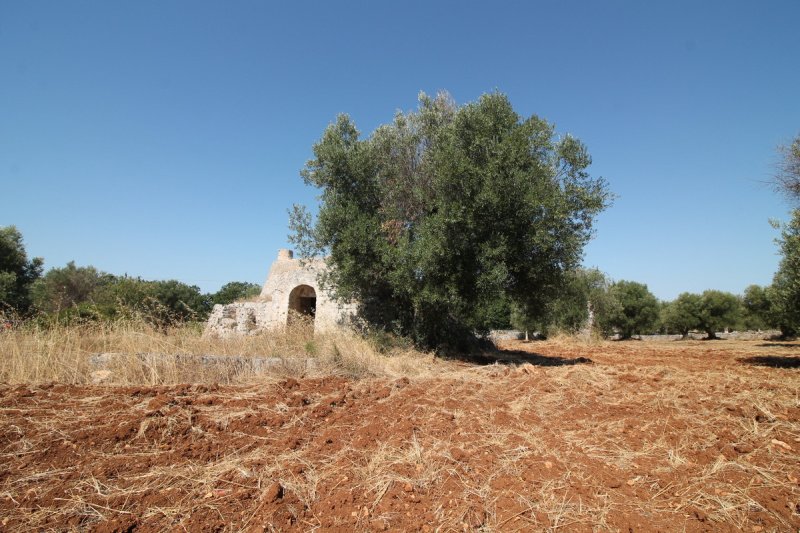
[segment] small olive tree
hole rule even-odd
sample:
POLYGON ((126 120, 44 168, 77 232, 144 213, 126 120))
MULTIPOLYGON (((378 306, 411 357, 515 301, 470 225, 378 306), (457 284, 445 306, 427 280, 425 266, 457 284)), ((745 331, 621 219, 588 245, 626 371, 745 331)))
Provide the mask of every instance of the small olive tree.
POLYGON ((700 300, 698 328, 705 331, 707 335, 707 339, 717 339, 716 332, 721 331, 726 328, 733 328, 740 321, 741 315, 741 300, 735 295, 730 293, 717 290, 707 290, 702 293, 700 300))
POLYGON ((651 333, 655 329, 659 315, 659 304, 657 299, 649 290, 646 285, 638 282, 621 280, 611 285, 609 292, 612 302, 606 314, 600 318, 605 331, 617 331, 622 339, 629 339, 635 334, 651 333))
POLYGON ((685 340, 688 336, 689 332, 694 329, 699 327, 701 323, 700 313, 701 305, 701 295, 686 292, 681 294, 673 301, 667 304, 663 310, 662 319, 668 331, 680 333, 685 340))

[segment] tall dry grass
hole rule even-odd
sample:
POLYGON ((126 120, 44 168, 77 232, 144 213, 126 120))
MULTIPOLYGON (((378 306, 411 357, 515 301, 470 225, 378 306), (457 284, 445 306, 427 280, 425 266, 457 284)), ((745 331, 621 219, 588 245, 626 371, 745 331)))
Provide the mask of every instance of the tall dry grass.
POLYGON ((404 346, 388 350, 347 330, 315 335, 307 325, 300 324, 264 334, 224 339, 203 336, 199 325, 187 325, 160 330, 138 320, 81 325, 59 325, 44 327, 31 324, 0 332, 0 382, 13 383, 55 382, 81 384, 101 380, 109 383, 131 385, 155 385, 179 383, 245 383, 271 376, 295 376, 338 375, 356 378, 423 374, 448 364, 429 355, 404 346))

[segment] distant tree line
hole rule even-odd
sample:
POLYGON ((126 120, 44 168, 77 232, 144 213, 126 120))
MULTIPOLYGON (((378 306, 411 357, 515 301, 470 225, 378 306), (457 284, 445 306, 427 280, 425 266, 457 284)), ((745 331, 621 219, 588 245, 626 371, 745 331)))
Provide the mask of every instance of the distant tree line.
POLYGON ((772 223, 781 233, 776 240, 782 258, 770 286, 750 285, 741 296, 716 290, 707 290, 700 294, 686 292, 669 302, 659 302, 644 284, 631 281, 610 282, 598 270, 575 270, 567 276, 558 296, 547 304, 544 312, 532 317, 513 308, 509 310, 510 324, 517 328, 545 333, 555 331, 574 333, 586 327, 591 312, 593 316, 592 327, 601 335, 617 334, 624 339, 639 334, 665 333, 686 336, 693 331, 703 332, 712 340, 719 331, 778 329, 784 337, 795 337, 800 331, 800 135, 790 143, 778 148, 780 159, 774 181, 775 188, 794 206, 787 224, 772 223))
POLYGON ((36 319, 41 321, 76 322, 111 320, 122 318, 139 317, 157 326, 167 326, 190 321, 205 321, 214 304, 224 304, 258 295, 261 287, 255 283, 239 282, 228 283, 215 293, 202 293, 198 287, 175 280, 147 280, 126 275, 120 276, 102 272, 91 266, 77 266, 73 261, 62 267, 56 267, 43 272, 44 261, 40 258, 28 259, 20 232, 14 226, 0 227, 0 319, 36 319))
POLYGON ((728 331, 779 329, 786 335, 794 335, 796 330, 790 328, 774 286, 766 287, 751 285, 741 295, 715 290, 707 290, 700 294, 683 293, 672 301, 659 301, 643 283, 624 280, 611 283, 601 271, 580 269, 571 273, 561 294, 549 303, 544 314, 534 317, 527 316, 511 308, 509 325, 523 331, 535 332, 544 336, 557 332, 574 334, 591 328, 591 333, 601 336, 617 335, 623 340, 637 335, 660 334, 680 334, 685 338, 692 332, 702 332, 710 339, 716 338, 716 332, 728 331))

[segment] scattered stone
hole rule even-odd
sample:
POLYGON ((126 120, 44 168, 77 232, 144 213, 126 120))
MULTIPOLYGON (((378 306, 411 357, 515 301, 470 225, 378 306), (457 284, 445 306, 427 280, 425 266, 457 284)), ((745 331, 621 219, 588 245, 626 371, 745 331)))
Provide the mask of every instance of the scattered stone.
POLYGON ((97 385, 106 383, 111 381, 112 376, 112 372, 109 370, 97 370, 90 373, 90 377, 92 384, 97 385))
POLYGON ((524 363, 524 364, 518 366, 516 370, 517 374, 524 374, 529 375, 534 373, 535 369, 535 368, 532 364, 528 363, 524 363))
POLYGON ((413 491, 413 487, 411 483, 410 482, 406 482, 403 487, 403 491, 406 492, 411 492, 413 491))

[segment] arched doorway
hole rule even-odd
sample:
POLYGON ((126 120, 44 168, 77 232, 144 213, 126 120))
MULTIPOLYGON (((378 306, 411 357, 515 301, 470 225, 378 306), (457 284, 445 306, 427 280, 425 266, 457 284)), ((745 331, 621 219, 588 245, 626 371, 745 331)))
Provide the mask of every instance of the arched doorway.
POLYGON ((292 324, 300 321, 313 323, 316 312, 316 294, 314 289, 307 285, 299 285, 291 291, 289 297, 287 323, 292 324))

